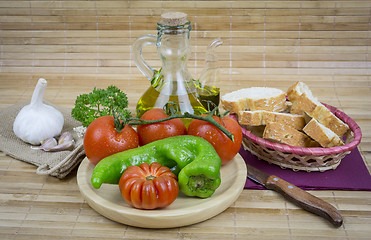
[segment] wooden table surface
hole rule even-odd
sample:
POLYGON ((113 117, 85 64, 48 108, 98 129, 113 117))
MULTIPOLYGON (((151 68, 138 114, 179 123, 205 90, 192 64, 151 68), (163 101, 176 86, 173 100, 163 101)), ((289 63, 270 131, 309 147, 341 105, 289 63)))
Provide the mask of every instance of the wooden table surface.
MULTIPOLYGON (((225 43, 217 49, 221 71, 221 94, 244 87, 263 86, 274 87, 285 90, 298 80, 307 83, 319 100, 339 108, 355 120, 363 131, 362 141, 358 148, 367 167, 371 171, 371 92, 370 51, 371 1, 98 1, 0 1, 0 108, 4 108, 31 98, 35 84, 40 77, 46 78, 49 84, 44 98, 55 104, 71 109, 78 94, 90 92, 94 87, 104 88, 111 84, 116 85, 128 95, 130 111, 134 112, 136 103, 143 92, 151 84, 137 69, 132 58, 132 43, 139 36, 146 34, 156 34, 156 23, 161 13, 174 10, 188 13, 193 29, 191 34, 192 52, 188 65, 190 73, 197 77, 202 70, 206 47, 211 40, 220 36, 225 43)), ((63 181, 50 176, 37 176, 35 166, 0 154, 0 239, 314 239, 369 239, 371 234, 371 191, 309 191, 314 195, 328 201, 339 209, 344 218, 344 225, 336 229, 324 219, 300 209, 275 192, 267 190, 244 190, 235 203, 222 213, 206 221, 194 225, 170 229, 142 229, 116 223, 102 216, 90 208, 80 193, 76 179, 76 168, 63 181)), ((161 65, 154 48, 148 47, 144 52, 145 58, 156 68, 161 65)))

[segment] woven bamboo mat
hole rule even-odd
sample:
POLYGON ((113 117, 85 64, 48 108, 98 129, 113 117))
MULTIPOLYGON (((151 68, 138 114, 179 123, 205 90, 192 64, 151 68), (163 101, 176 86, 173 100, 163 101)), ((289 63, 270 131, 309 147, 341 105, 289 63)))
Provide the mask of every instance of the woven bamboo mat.
MULTIPOLYGON (((132 44, 137 37, 146 34, 156 34, 156 24, 162 13, 169 11, 187 12, 192 23, 191 42, 193 51, 188 63, 191 74, 197 79, 203 67, 206 48, 213 38, 222 38, 224 44, 216 49, 221 69, 221 94, 244 87, 261 86, 276 87, 286 91, 289 86, 299 80, 308 84, 319 100, 338 108, 353 118, 361 126, 363 137, 359 149, 367 167, 371 169, 371 88, 370 55, 371 1, 152 1, 48 1, 0 1, 0 108, 6 107, 30 98, 38 78, 43 77, 49 81, 45 99, 59 105, 72 108, 77 95, 89 92, 96 86, 104 88, 113 83, 128 94, 130 110, 134 111, 137 101, 149 84, 133 63, 132 44)), ((371 193, 354 191, 310 191, 315 195, 333 204, 339 208, 344 217, 344 225, 337 230, 324 220, 300 209, 272 191, 244 190, 239 199, 223 213, 203 223, 181 228, 156 230, 139 229, 115 223, 101 216, 89 207, 83 199, 77 187, 75 173, 64 180, 58 180, 52 177, 35 175, 35 167, 2 155, 0 159, 0 239, 85 239, 90 238, 103 239, 273 239, 311 239, 315 237, 325 239, 368 239, 371 233, 371 193)), ((162 65, 154 48, 146 47, 143 51, 144 56, 153 67, 158 68, 162 65)))

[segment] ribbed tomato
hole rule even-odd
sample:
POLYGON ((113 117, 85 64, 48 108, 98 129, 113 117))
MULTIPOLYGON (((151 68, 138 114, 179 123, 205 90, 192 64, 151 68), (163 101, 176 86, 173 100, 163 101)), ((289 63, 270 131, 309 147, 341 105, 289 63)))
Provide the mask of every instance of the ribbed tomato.
POLYGON ((176 176, 166 167, 161 165, 160 163, 155 162, 150 165, 147 163, 143 163, 139 166, 129 166, 124 172, 119 181, 119 188, 124 199, 129 205, 139 209, 152 209, 165 207, 169 205, 177 198, 179 191, 179 187, 176 176))

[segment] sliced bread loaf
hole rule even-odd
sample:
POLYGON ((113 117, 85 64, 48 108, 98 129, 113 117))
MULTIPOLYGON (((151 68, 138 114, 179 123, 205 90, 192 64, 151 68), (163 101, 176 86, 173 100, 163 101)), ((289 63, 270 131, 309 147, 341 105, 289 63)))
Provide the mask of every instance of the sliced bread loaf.
POLYGON ((250 88, 247 88, 228 93, 221 97, 221 102, 224 109, 228 110, 232 113, 238 113, 239 111, 252 110, 250 111, 260 110, 264 110, 278 112, 283 111, 287 107, 286 102, 286 94, 282 90, 274 88, 262 87, 254 87, 250 88))
POLYGON ((283 113, 267 111, 263 110, 257 110, 255 111, 241 111, 238 113, 238 117, 239 123, 243 125, 254 126, 266 125, 266 124, 274 122, 279 122, 286 125, 293 127, 293 128, 301 130, 305 125, 305 119, 303 115, 299 115, 287 113, 283 113))
POLYGON ((308 86, 305 83, 298 81, 287 90, 287 95, 288 99, 290 102, 294 102, 304 93, 306 93, 307 96, 312 99, 316 99, 315 98, 312 93, 308 86))
POLYGON ((263 134, 263 138, 264 138, 271 141, 289 145, 294 146, 302 147, 306 147, 311 144, 311 139, 305 134, 287 125, 277 122, 271 122, 273 123, 268 123, 265 128, 263 134))
POLYGON ((341 137, 349 130, 349 126, 337 117, 327 108, 322 104, 315 99, 311 98, 305 92, 301 96, 296 99, 291 108, 290 112, 293 114, 306 114, 312 118, 316 119, 320 123, 326 127, 330 129, 339 136, 341 137))
POLYGON ((315 110, 317 106, 324 106, 317 100, 309 96, 305 93, 304 93, 299 96, 300 97, 295 98, 295 100, 292 105, 289 113, 302 115, 306 113, 309 115, 315 110))
POLYGON ((313 117, 303 129, 304 132, 314 140, 319 143, 322 147, 326 148, 331 147, 340 146, 344 145, 343 141, 339 138, 339 136, 330 129, 326 127, 315 119, 313 117))
POLYGON ((263 110, 257 110, 255 111, 239 111, 238 114, 238 121, 241 125, 252 126, 258 126, 265 125, 264 122, 264 118, 263 114, 266 112, 263 110))

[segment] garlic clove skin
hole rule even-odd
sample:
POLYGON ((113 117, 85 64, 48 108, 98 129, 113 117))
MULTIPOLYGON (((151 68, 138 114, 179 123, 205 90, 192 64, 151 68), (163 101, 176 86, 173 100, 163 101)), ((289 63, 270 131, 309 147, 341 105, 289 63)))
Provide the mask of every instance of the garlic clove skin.
POLYGON ((46 152, 55 152, 67 150, 73 150, 75 141, 74 140, 71 133, 67 132, 65 132, 59 137, 58 141, 53 137, 54 138, 49 138, 43 141, 41 146, 35 147, 36 146, 31 146, 31 149, 38 150, 42 150, 46 152))
POLYGON ((41 146, 37 147, 33 147, 33 145, 31 148, 36 150, 40 149, 46 151, 47 151, 57 146, 58 144, 56 139, 54 138, 49 138, 44 141, 43 141, 41 146))
POLYGON ((65 142, 69 142, 73 141, 73 138, 71 133, 69 132, 65 132, 63 133, 62 133, 58 140, 58 145, 64 144, 65 142))
POLYGON ((59 144, 56 146, 50 149, 46 150, 43 151, 47 151, 54 152, 60 151, 67 150, 72 150, 74 147, 74 140, 73 139, 71 140, 62 142, 64 143, 59 144))
POLYGON ((28 105, 24 106, 18 114, 14 122, 13 126, 13 130, 16 136, 25 142, 29 143, 33 145, 40 145, 43 140, 57 136, 61 133, 64 123, 64 118, 61 112, 51 106, 44 104, 42 100, 43 100, 44 92, 48 82, 44 79, 40 78, 36 86, 32 96, 31 103, 28 105))

